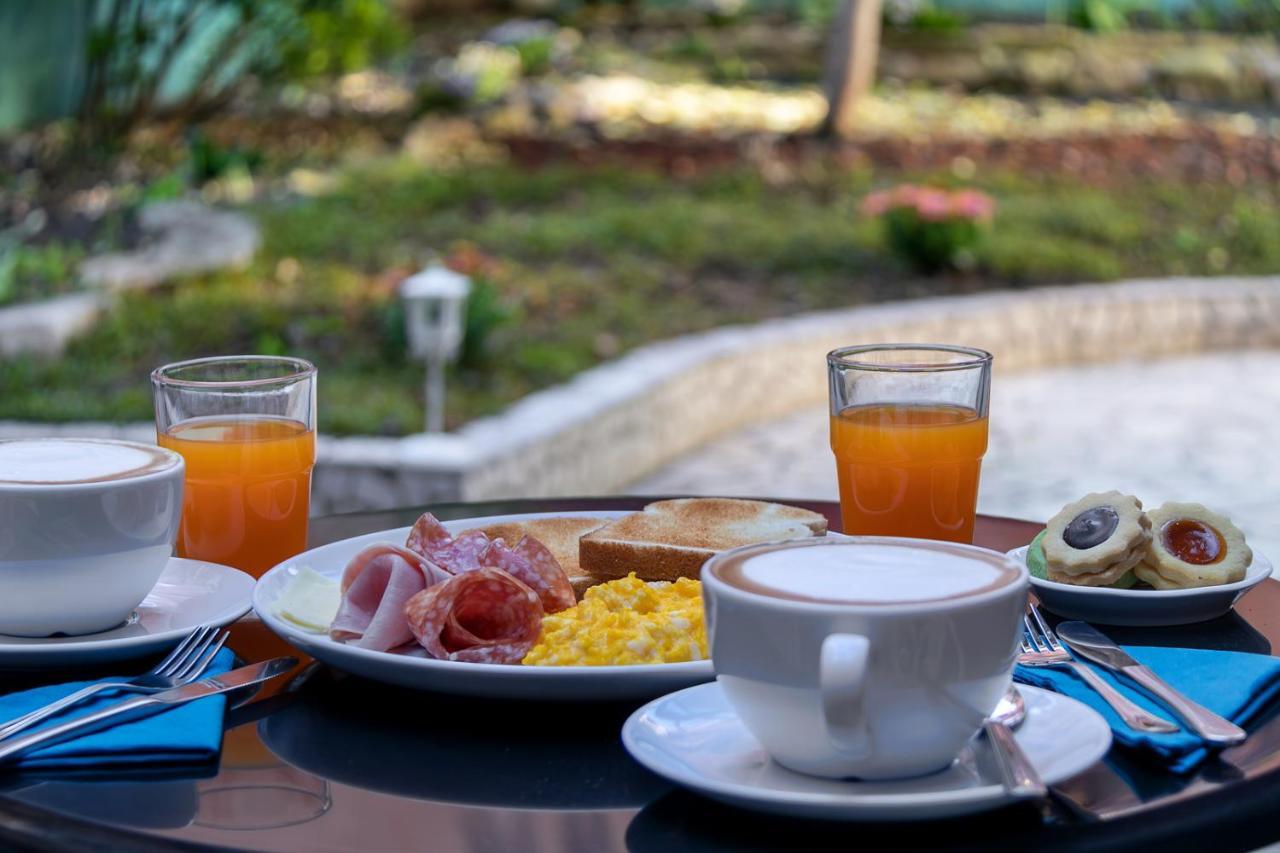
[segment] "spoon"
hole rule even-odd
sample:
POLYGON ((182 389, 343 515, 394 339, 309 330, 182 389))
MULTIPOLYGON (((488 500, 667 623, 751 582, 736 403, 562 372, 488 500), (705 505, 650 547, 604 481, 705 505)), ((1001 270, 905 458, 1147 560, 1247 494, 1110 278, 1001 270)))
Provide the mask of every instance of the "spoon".
POLYGON ((1036 770, 1014 737, 1013 730, 1024 720, 1026 713, 1024 700, 1015 687, 1010 686, 991 715, 984 723, 983 729, 990 744, 1002 777, 1005 789, 1011 796, 1038 798, 1047 796, 1047 789, 1036 770))

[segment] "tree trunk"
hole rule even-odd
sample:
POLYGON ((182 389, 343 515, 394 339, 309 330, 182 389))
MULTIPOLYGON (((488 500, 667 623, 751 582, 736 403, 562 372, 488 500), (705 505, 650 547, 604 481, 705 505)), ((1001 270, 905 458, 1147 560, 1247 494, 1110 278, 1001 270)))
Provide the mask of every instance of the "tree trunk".
POLYGON ((828 102, 828 112, 822 128, 823 133, 845 139, 852 134, 856 119, 857 104, 874 83, 881 27, 881 0, 845 0, 833 26, 829 43, 824 86, 828 102))

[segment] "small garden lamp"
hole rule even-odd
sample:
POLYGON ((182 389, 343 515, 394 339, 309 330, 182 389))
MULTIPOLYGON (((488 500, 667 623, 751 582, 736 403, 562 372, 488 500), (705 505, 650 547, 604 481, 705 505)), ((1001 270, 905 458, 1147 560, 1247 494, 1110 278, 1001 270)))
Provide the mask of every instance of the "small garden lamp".
POLYGON ((422 271, 407 278, 400 285, 399 292, 405 307, 407 338, 412 355, 425 360, 427 367, 425 389, 426 405, 425 422, 427 432, 442 432, 444 427, 445 385, 445 365, 457 357, 464 335, 463 319, 465 303, 471 287, 470 279, 438 263, 433 263, 422 271))

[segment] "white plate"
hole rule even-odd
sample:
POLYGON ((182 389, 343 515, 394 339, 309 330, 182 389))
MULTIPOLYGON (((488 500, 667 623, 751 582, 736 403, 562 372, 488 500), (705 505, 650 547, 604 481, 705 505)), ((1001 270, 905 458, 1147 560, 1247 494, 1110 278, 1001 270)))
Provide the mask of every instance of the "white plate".
POLYGON ((90 665, 131 658, 166 650, 199 625, 225 626, 249 612, 255 582, 252 577, 234 568, 198 560, 171 558, 154 587, 128 622, 114 629, 89 635, 29 638, 0 635, 0 669, 90 665))
MULTIPOLYGON (((632 713, 621 731, 625 748, 644 766, 669 780, 707 796, 743 808, 791 816, 838 820, 893 821, 941 818, 997 808, 1014 800, 1004 789, 985 739, 979 738, 967 746, 950 768, 938 773, 901 780, 870 782, 812 777, 790 771, 774 763, 732 710, 718 684, 705 684, 659 698, 632 713)), ((1081 772, 1102 758, 1110 746, 1111 731, 1102 717, 1078 701, 1037 688, 1018 685, 1027 705, 1027 718, 1014 734, 1047 785, 1054 785, 1081 772)))
MULTIPOLYGON (((411 528, 406 527, 350 538, 304 552, 265 573, 254 592, 253 605, 261 620, 286 641, 323 662, 352 674, 407 687, 468 695, 528 699, 583 700, 613 700, 647 698, 714 678, 711 661, 623 666, 521 666, 433 660, 358 648, 331 640, 326 634, 310 633, 276 615, 276 603, 291 578, 303 567, 309 567, 323 576, 338 580, 349 559, 366 546, 382 542, 403 545, 411 528)), ((443 523, 452 535, 471 528, 544 517, 573 516, 621 517, 628 511, 523 514, 456 520, 443 523)))
MULTIPOLYGON (((1253 560, 1243 580, 1231 584, 1175 590, 1143 590, 1104 588, 1064 584, 1034 577, 1029 578, 1037 597, 1045 608, 1063 617, 1119 626, 1172 626, 1206 621, 1228 613, 1242 595, 1271 575, 1273 566, 1266 557, 1254 552, 1253 560)), ((1025 564, 1029 545, 1008 551, 1008 555, 1025 564)))

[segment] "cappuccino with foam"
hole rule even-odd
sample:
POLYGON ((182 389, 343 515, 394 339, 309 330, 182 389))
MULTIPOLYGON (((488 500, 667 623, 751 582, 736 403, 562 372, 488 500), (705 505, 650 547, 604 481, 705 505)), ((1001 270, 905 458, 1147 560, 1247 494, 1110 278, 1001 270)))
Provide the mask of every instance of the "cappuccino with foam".
POLYGON ((822 539, 778 545, 751 546, 716 564, 715 575, 727 584, 755 594, 800 601, 836 604, 867 605, 923 602, 979 595, 1019 581, 1019 571, 1004 555, 969 546, 919 540, 863 539, 822 539))
POLYGON ((918 775, 946 768, 977 731, 1008 688, 1019 644, 1028 585, 1027 569, 1005 555, 968 545, 903 538, 831 536, 745 546, 713 556, 701 570, 709 641, 718 685, 742 721, 776 761, 797 772, 837 778, 887 779, 918 775))
POLYGON ((181 464, 181 459, 163 449, 140 444, 108 440, 70 438, 0 440, 0 483, 45 485, 101 482, 137 477, 175 467, 181 464))
POLYGON ((43 636, 54 634, 87 634, 112 628, 127 619, 153 588, 171 556, 182 507, 184 460, 179 454, 156 446, 122 441, 70 438, 0 440, 0 634, 43 636))

